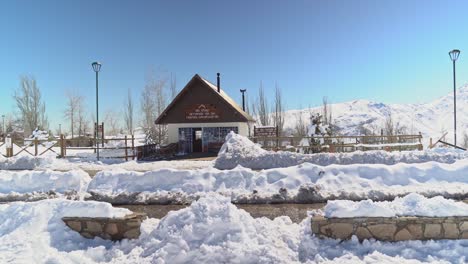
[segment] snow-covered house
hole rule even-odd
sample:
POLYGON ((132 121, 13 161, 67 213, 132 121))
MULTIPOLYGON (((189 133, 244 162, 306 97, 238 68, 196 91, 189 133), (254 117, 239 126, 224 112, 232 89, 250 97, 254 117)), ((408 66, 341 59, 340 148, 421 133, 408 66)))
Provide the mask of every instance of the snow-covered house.
POLYGON ((249 136, 255 120, 247 113, 230 97, 221 89, 219 75, 218 73, 217 85, 213 84, 196 74, 187 84, 173 100, 157 119, 154 123, 167 125, 168 131, 168 139, 169 143, 178 143, 180 151, 185 153, 200 152, 218 151, 224 141, 227 134, 232 131, 244 136, 249 136))

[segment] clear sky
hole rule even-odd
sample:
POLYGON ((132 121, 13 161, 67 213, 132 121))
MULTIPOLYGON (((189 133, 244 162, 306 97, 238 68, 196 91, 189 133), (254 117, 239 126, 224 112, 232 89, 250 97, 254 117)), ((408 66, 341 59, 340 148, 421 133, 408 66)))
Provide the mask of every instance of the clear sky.
POLYGON ((272 93, 276 81, 283 90, 288 109, 318 105, 323 96, 328 96, 333 103, 362 98, 389 103, 427 102, 452 91, 451 62, 447 53, 455 47, 462 51, 458 64, 458 84, 464 84, 468 79, 468 1, 343 1, 325 0, 303 1, 203 1, 59 1, 13 0, 0 2, 0 114, 14 111, 12 96, 19 83, 19 76, 25 74, 32 75, 36 78, 45 98, 52 130, 63 120, 65 90, 76 90, 86 97, 89 110, 94 110, 94 75, 90 63, 98 59, 103 64, 100 77, 101 115, 108 109, 119 110, 129 88, 137 99, 144 85, 146 73, 152 68, 162 68, 176 74, 179 91, 196 72, 215 83, 216 72, 222 72, 222 87, 236 100, 240 100, 239 88, 247 88, 250 93, 256 92, 262 80, 268 93, 272 93))

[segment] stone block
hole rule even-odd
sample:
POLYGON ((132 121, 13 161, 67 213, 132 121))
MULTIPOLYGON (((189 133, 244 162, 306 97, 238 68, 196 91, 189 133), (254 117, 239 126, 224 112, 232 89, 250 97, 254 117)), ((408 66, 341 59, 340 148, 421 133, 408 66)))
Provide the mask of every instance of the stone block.
POLYGON ((79 232, 81 231, 81 222, 77 221, 69 221, 67 222, 66 223, 67 227, 68 226, 73 230, 79 232))
POLYGON ((359 239, 360 240, 368 239, 372 238, 372 234, 366 229, 368 228, 362 227, 358 227, 355 233, 356 235, 359 239))
POLYGON ((117 234, 119 232, 118 229, 117 224, 115 223, 108 223, 105 227, 105 228, 104 232, 108 234, 113 235, 117 234))
POLYGON ((397 228, 396 225, 390 224, 375 224, 377 225, 368 226, 368 229, 376 239, 380 240, 384 240, 388 241, 389 240, 393 240, 393 237, 397 228))
POLYGON ((462 221, 464 222, 460 222, 460 232, 463 232, 468 231, 468 221, 462 221))
POLYGON ((86 224, 86 231, 89 232, 94 233, 98 233, 102 232, 102 227, 100 223, 91 221, 87 221, 86 224))
POLYGON ((138 228, 134 228, 129 230, 124 233, 124 238, 133 239, 135 239, 139 237, 140 233, 140 229, 138 228))
POLYGON ((442 238, 449 239, 457 239, 459 236, 459 232, 456 224, 454 223, 443 223, 444 235, 444 237, 442 238))
POLYGON ((410 224, 406 227, 410 234, 411 234, 413 239, 416 240, 422 239, 423 237, 423 229, 421 224, 410 224))
POLYGON ((425 227, 424 234, 424 238, 431 239, 437 239, 441 238, 441 233, 442 229, 440 224, 426 224, 425 227))
POLYGON ((396 241, 401 241, 412 240, 414 239, 411 233, 405 228, 406 229, 402 229, 395 234, 394 239, 396 241))

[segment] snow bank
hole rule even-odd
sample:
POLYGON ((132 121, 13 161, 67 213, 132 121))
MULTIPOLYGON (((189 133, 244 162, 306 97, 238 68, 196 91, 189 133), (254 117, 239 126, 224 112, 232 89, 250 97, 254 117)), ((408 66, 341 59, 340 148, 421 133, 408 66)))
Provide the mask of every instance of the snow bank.
POLYGON ((48 156, 42 156, 34 157, 29 155, 8 158, 6 158, 0 155, 0 170, 27 170, 42 169, 65 170, 77 169, 86 170, 98 170, 115 169, 120 168, 130 170, 141 171, 152 170, 160 168, 189 169, 197 169, 201 168, 212 167, 213 161, 185 160, 161 161, 146 162, 136 161, 125 161, 122 159, 104 159, 100 161, 94 159, 77 158, 57 159, 56 157, 48 156))
POLYGON ((85 192, 88 184, 91 179, 87 173, 78 170, 63 172, 47 170, 45 171, 1 171, 0 176, 0 201, 20 200, 29 199, 27 200, 44 198, 45 193, 57 195, 58 194, 76 193, 79 194, 85 192))
POLYGON ((385 217, 408 216, 446 217, 453 216, 468 216, 468 204, 446 199, 440 196, 429 198, 413 193, 401 198, 397 198, 393 201, 375 202, 368 200, 357 202, 342 200, 329 201, 324 209, 325 217, 330 218, 361 217, 385 217))
POLYGON ((467 158, 466 152, 452 151, 434 151, 430 150, 422 151, 409 151, 397 152, 375 151, 358 151, 350 153, 330 153, 304 154, 280 151, 276 152, 265 150, 245 137, 231 132, 226 138, 226 141, 220 151, 214 165, 217 169, 231 169, 239 165, 256 170, 262 169, 279 168, 293 166, 304 163, 311 163, 323 166, 334 164, 340 164, 344 165, 351 164, 385 164, 390 165, 400 163, 421 163, 430 161, 434 161, 444 163, 453 163, 457 160, 467 158))
MULTIPOLYGON (((466 263, 468 257, 466 240, 426 241, 411 241, 392 243, 365 240, 362 244, 355 239, 344 241, 329 239, 319 239, 313 236, 310 229, 310 217, 300 224, 294 224, 286 216, 271 220, 264 218, 255 219, 243 210, 238 209, 225 198, 218 195, 210 194, 182 210, 171 212, 162 220, 148 219, 142 223, 140 238, 113 243, 99 238, 86 239, 67 227, 60 219, 70 211, 105 211, 109 208, 105 203, 68 201, 59 199, 28 203, 14 203, 0 205, 0 263, 170 263, 424 263, 466 263)), ((121 211, 115 208, 110 210, 110 215, 119 215, 121 211)))
POLYGON ((338 165, 322 166, 307 163, 293 167, 256 171, 238 166, 232 170, 220 170, 213 168, 209 168, 197 170, 184 170, 162 169, 141 173, 122 170, 106 171, 98 173, 92 180, 87 191, 93 195, 93 199, 108 201, 115 203, 179 203, 189 202, 206 192, 217 192, 231 197, 234 202, 241 203, 291 202, 301 203, 320 202, 337 199, 361 200, 365 199, 380 200, 389 200, 414 192, 429 197, 441 195, 447 198, 453 198, 462 199, 468 197, 468 160, 460 160, 453 164, 444 164, 433 162, 417 164, 410 164, 400 163, 395 165, 369 164, 338 165))
POLYGON ((48 157, 44 157, 22 156, 17 156, 9 158, 6 158, 0 155, 0 170, 31 170, 36 168, 37 167, 41 166, 41 164, 51 163, 53 162, 52 158, 48 157))

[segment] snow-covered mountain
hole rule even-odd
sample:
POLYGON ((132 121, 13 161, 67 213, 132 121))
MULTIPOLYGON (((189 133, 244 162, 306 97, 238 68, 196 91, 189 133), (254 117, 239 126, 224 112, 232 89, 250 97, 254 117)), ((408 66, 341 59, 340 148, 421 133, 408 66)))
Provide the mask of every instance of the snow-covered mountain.
MULTIPOLYGON (((445 132, 449 132, 445 140, 453 141, 453 92, 429 103, 417 104, 391 104, 379 103, 366 100, 357 100, 348 102, 331 104, 334 123, 343 130, 340 132, 345 135, 359 135, 361 131, 362 126, 370 130, 378 131, 382 128, 387 117, 391 114, 394 123, 398 122, 400 126, 405 126, 407 129, 407 133, 416 134, 421 131, 427 143, 430 137, 437 139, 445 132)), ((457 90, 457 140, 460 145, 463 141, 463 135, 468 132, 468 83, 457 90)), ((285 112, 285 129, 294 129, 296 123, 300 115, 302 115, 303 120, 308 123, 310 114, 322 111, 322 107, 316 107, 299 110, 290 110, 285 112)))

